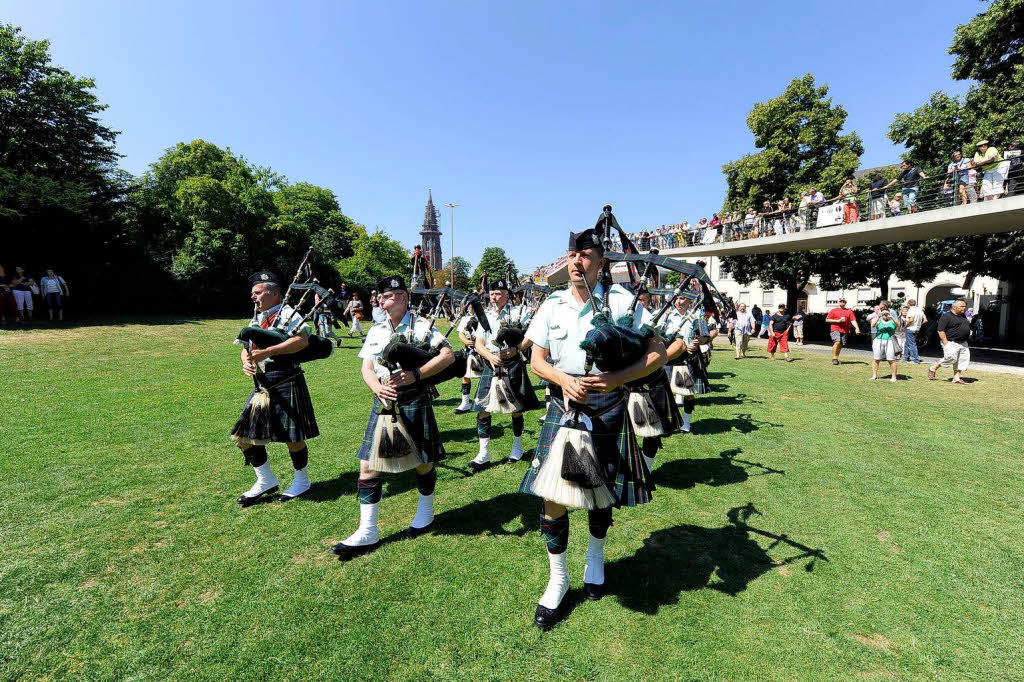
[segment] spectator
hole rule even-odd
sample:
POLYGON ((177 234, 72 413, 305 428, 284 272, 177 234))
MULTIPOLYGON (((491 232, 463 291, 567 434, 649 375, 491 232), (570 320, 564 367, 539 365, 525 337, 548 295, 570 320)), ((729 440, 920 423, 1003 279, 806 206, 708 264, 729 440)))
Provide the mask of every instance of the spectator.
POLYGON ((833 308, 827 315, 825 322, 830 323, 830 335, 833 343, 832 358, 832 365, 840 365, 838 358, 841 350, 846 344, 851 324, 858 335, 860 331, 854 312, 846 307, 846 297, 840 297, 838 308, 833 308))
POLYGON ((754 328, 753 336, 756 338, 759 334, 763 317, 761 308, 756 304, 751 308, 751 312, 754 318, 754 328))
POLYGON ((758 230, 759 236, 767 236, 772 222, 771 217, 774 212, 771 202, 767 200, 765 200, 759 213, 759 223, 758 230))
POLYGON ((873 220, 885 217, 885 210, 886 204, 885 193, 886 183, 883 176, 880 172, 876 172, 870 185, 869 192, 870 202, 869 200, 870 220, 873 220))
POLYGON ((761 326, 761 330, 759 337, 769 338, 771 329, 771 315, 767 309, 762 313, 761 326))
POLYGON ((938 323, 938 332, 943 351, 943 358, 938 362, 931 365, 928 370, 929 379, 936 379, 936 372, 939 367, 951 366, 954 371, 952 383, 962 385, 966 383, 962 378, 962 373, 968 369, 970 358, 969 344, 970 332, 970 322, 964 317, 967 306, 965 300, 959 299, 954 302, 950 312, 941 316, 938 323))
POLYGON ((735 345, 735 359, 745 358, 750 336, 754 333, 756 328, 755 317, 752 313, 747 311, 747 307, 745 303, 740 303, 738 308, 734 325, 735 345))
POLYGON ((858 188, 853 174, 851 173, 841 188, 837 198, 843 202, 844 216, 844 224, 856 223, 860 221, 859 207, 857 201, 858 188))
POLYGON ((899 216, 901 213, 901 203, 903 198, 901 193, 897 193, 889 203, 889 207, 893 217, 899 216))
POLYGON ((16 316, 12 291, 10 285, 10 279, 2 265, 0 267, 0 324, 6 325, 9 313, 13 320, 16 316))
POLYGON ((906 331, 904 350, 904 357, 905 361, 915 364, 921 364, 917 344, 917 336, 924 325, 928 320, 922 308, 917 305, 916 299, 909 299, 907 312, 903 319, 906 331))
POLYGON ((810 227, 810 211, 811 195, 810 191, 805 191, 801 193, 801 198, 798 206, 797 219, 797 231, 807 229, 810 227))
POLYGON ((971 320, 971 325, 974 335, 974 342, 979 343, 984 343, 983 320, 982 321, 983 314, 981 309, 974 314, 971 320))
POLYGON ((876 323, 879 318, 881 308, 878 304, 874 305, 871 313, 866 317, 870 325, 870 337, 872 341, 874 340, 876 331, 876 323))
POLYGON ((755 225, 757 218, 757 212, 752 208, 747 210, 744 221, 745 234, 745 238, 749 239, 754 236, 755 225))
POLYGON ((363 306, 357 294, 353 293, 349 302, 345 309, 346 314, 350 315, 351 319, 351 326, 349 332, 350 339, 355 333, 362 338, 363 334, 360 322, 363 316, 363 306))
POLYGON ((1006 171, 1006 196, 1013 196, 1024 190, 1024 183, 1020 183, 1020 177, 1024 168, 1024 164, 1018 142, 1014 141, 1009 143, 1008 148, 1004 153, 1004 159, 1009 161, 1006 171))
POLYGON ((825 198, 823 193, 815 188, 811 188, 812 195, 811 202, 814 207, 817 207, 825 203, 825 198))
POLYGON ((12 289, 16 308, 17 308, 19 322, 31 321, 33 314, 33 293, 32 288, 36 285, 35 280, 26 274, 24 268, 20 266, 15 267, 16 274, 11 280, 10 285, 12 289))
POLYGON ((1004 179, 999 170, 999 151, 994 147, 990 146, 988 140, 981 140, 976 146, 977 150, 972 162, 972 167, 979 169, 983 172, 982 187, 982 195, 984 202, 999 198, 1003 192, 1003 185, 1004 179))
POLYGON ((337 299, 343 301, 348 301, 350 297, 350 292, 348 291, 345 283, 341 281, 337 294, 337 299))
POLYGON ((970 162, 963 158, 963 153, 958 150, 952 154, 952 161, 947 167, 947 177, 944 188, 955 189, 961 204, 973 203, 977 201, 976 188, 970 182, 970 162))
POLYGON ((884 359, 889 363, 891 375, 890 382, 897 382, 897 365, 896 360, 897 352, 895 336, 898 325, 890 310, 887 302, 882 302, 875 324, 876 333, 872 341, 872 347, 873 359, 871 380, 877 380, 879 364, 884 359))
POLYGON ((888 184, 886 188, 890 187, 898 182, 903 182, 902 192, 904 205, 909 209, 910 213, 916 213, 918 209, 917 198, 919 191, 921 179, 926 179, 927 175, 918 167, 911 164, 908 160, 901 161, 901 171, 897 178, 888 184))
POLYGON ((41 290, 47 303, 49 315, 49 320, 53 322, 53 316, 55 309, 58 313, 58 317, 59 321, 63 321, 63 297, 69 297, 69 290, 65 281, 61 276, 54 274, 53 268, 48 268, 44 277, 40 280, 41 290))
POLYGON ((798 308, 796 312, 793 315, 792 326, 794 337, 797 343, 802 346, 804 345, 804 325, 806 314, 798 308))
POLYGON ((792 200, 786 196, 778 205, 778 209, 780 213, 779 220, 782 234, 787 234, 793 231, 795 219, 792 200))
POLYGON ((791 362, 792 360, 789 356, 789 350, 788 339, 789 331, 792 325, 792 316, 786 313, 786 304, 779 304, 777 313, 771 316, 770 321, 770 332, 767 350, 769 354, 769 359, 773 360, 777 348, 783 352, 786 362, 791 362))

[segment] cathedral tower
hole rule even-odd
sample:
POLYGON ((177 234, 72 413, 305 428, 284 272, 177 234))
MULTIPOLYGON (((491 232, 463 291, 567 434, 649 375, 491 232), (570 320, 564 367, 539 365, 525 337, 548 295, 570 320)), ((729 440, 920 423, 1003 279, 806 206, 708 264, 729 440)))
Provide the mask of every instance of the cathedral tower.
POLYGON ((432 270, 438 273, 443 267, 441 244, 441 232, 438 225, 438 212, 435 208, 432 199, 432 192, 428 189, 428 199, 425 209, 425 215, 421 231, 422 239, 422 250, 432 270))

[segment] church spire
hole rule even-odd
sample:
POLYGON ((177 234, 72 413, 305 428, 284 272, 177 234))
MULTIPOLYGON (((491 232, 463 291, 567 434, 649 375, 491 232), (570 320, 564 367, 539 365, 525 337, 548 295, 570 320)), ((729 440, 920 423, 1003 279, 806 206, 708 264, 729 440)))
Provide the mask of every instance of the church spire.
POLYGON ((439 229, 438 218, 438 212, 435 207, 432 198, 432 190, 428 189, 428 199, 426 204, 423 225, 420 233, 422 237, 422 250, 432 270, 440 270, 443 266, 440 237, 442 233, 439 229))

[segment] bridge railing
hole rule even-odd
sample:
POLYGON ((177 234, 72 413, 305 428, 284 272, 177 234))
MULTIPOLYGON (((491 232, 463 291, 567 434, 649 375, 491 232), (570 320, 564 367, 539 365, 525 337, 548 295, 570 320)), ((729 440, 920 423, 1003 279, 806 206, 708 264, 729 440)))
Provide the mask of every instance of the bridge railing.
POLYGON ((688 230, 673 230, 666 233, 639 233, 632 239, 643 253, 655 247, 661 250, 713 244, 770 236, 791 234, 843 224, 850 224, 988 200, 994 200, 1024 194, 1024 164, 1011 169, 1009 160, 1003 159, 988 170, 959 167, 951 172, 945 167, 924 171, 926 177, 911 183, 905 183, 898 179, 887 184, 885 188, 873 190, 866 188, 846 197, 831 197, 824 201, 784 210, 767 211, 738 221, 727 220, 718 225, 693 226, 688 230))

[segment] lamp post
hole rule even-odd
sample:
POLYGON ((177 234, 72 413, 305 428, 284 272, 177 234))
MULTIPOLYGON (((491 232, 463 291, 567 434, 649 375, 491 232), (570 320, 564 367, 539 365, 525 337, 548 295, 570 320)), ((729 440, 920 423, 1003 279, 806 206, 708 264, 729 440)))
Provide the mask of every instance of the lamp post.
POLYGON ((449 202, 444 205, 451 209, 451 221, 450 225, 451 243, 451 253, 450 257, 451 269, 451 275, 450 279, 452 288, 456 290, 455 265, 454 261, 455 255, 454 224, 454 220, 455 208, 460 205, 455 202, 449 202))

